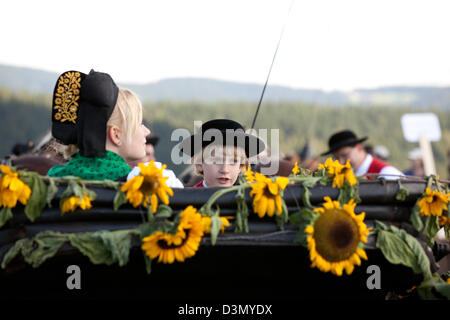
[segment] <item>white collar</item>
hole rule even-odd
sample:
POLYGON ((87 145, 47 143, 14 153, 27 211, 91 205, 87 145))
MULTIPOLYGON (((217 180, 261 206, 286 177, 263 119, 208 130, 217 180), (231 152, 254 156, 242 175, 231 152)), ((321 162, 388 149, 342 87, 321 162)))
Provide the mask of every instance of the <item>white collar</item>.
POLYGON ((208 188, 205 182, 205 180, 203 180, 203 184, 202 182, 204 188, 208 188))
POLYGON ((372 155, 368 154, 366 154, 366 156, 363 162, 360 166, 355 172, 356 175, 365 175, 368 171, 373 159, 372 155))

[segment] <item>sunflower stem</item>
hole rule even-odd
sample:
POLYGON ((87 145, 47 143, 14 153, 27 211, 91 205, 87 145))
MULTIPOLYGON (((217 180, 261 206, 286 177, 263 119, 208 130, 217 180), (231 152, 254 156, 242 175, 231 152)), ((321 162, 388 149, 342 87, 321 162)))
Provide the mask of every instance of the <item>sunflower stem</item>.
POLYGON ((214 193, 208 200, 199 210, 199 212, 206 213, 210 212, 211 208, 215 201, 225 194, 231 192, 241 189, 245 189, 249 187, 250 187, 250 183, 246 183, 241 185, 228 188, 223 190, 219 190, 214 193))

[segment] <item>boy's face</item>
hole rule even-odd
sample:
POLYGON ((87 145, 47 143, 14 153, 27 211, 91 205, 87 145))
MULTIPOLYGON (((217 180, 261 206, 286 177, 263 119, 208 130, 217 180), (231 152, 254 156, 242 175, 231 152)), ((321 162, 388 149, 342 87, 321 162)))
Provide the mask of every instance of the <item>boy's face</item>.
POLYGON ((233 186, 241 171, 241 161, 234 147, 230 148, 216 148, 209 153, 204 153, 204 158, 203 163, 196 165, 198 171, 203 172, 203 177, 205 182, 208 187, 229 187, 233 186))

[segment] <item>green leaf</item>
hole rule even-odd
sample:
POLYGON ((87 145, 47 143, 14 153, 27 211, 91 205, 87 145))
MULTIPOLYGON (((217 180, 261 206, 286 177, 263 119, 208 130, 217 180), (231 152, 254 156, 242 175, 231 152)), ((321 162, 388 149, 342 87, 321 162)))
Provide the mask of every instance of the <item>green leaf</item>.
POLYGON ((317 183, 319 181, 323 178, 321 177, 309 177, 304 180, 303 180, 302 184, 308 188, 310 188, 314 187, 317 183))
POLYGON ((433 239, 436 235, 440 228, 438 222, 438 217, 436 216, 427 216, 425 220, 425 226, 423 230, 423 234, 426 235, 429 240, 428 243, 431 246, 433 246, 434 241, 433 239))
POLYGON ((234 232, 249 232, 248 227, 248 218, 249 214, 247 205, 243 196, 244 195, 240 196, 236 195, 235 198, 237 204, 236 217, 235 223, 234 232))
POLYGON ((325 186, 331 183, 331 179, 326 176, 323 176, 319 181, 320 185, 325 186))
POLYGON ((307 226, 307 224, 303 224, 299 225, 299 231, 297 232, 293 242, 299 244, 307 248, 307 236, 308 236, 304 231, 304 230, 307 226))
POLYGON ((113 205, 114 211, 117 211, 120 207, 122 205, 128 201, 126 197, 126 194, 120 191, 117 191, 113 201, 113 205))
POLYGON ((395 199, 401 201, 405 201, 406 197, 409 195, 409 191, 401 184, 401 179, 397 180, 399 188, 399 190, 396 195, 395 199))
POLYGON ((157 211, 155 215, 156 218, 168 218, 172 216, 172 211, 171 207, 168 206, 163 204, 160 204, 158 207, 157 211))
POLYGON ((13 217, 13 215, 11 209, 7 207, 3 207, 0 211, 0 227, 1 227, 9 220, 13 217))
POLYGON ((2 263, 2 268, 5 268, 8 263, 20 252, 24 258, 25 262, 32 265, 33 268, 37 268, 44 262, 55 255, 60 248, 67 240, 67 236, 58 232, 49 231, 45 231, 38 234, 32 239, 27 238, 18 240, 12 248, 7 253, 4 257, 2 263))
POLYGON ((303 190, 302 199, 304 206, 311 208, 313 207, 310 201, 311 192, 309 191, 308 187, 303 185, 303 190))
POLYGON ((345 204, 349 202, 352 197, 352 189, 347 187, 348 186, 345 186, 341 188, 340 187, 339 194, 337 201, 338 201, 342 204, 345 204))
POLYGON ((31 264, 33 268, 37 268, 39 266, 45 261, 50 258, 54 256, 61 247, 67 240, 67 236, 63 234, 58 232, 48 231, 44 231, 39 233, 33 238, 29 241, 23 243, 25 244, 21 251, 25 261, 29 264, 31 264))
POLYGON ((279 215, 276 214, 275 218, 277 225, 280 229, 280 230, 284 230, 284 224, 288 222, 289 219, 288 214, 288 209, 285 203, 284 199, 282 199, 282 213, 279 215))
POLYGON ((153 223, 155 219, 155 217, 153 213, 152 206, 149 204, 148 203, 147 210, 147 218, 149 223, 153 223))
POLYGON ((39 175, 35 173, 27 173, 27 175, 23 177, 24 182, 30 187, 31 191, 31 195, 25 207, 24 212, 32 223, 37 217, 39 217, 47 202, 47 187, 39 175))
POLYGON ((211 235, 210 233, 211 239, 211 244, 214 245, 215 245, 217 237, 220 231, 220 228, 222 224, 222 222, 219 217, 219 213, 217 210, 216 214, 210 217, 211 219, 211 235))
POLYGON ((58 190, 58 188, 54 180, 50 178, 49 183, 49 184, 47 188, 46 202, 49 208, 51 208, 51 203, 58 190))
POLYGON ((102 185, 107 188, 114 189, 116 189, 117 190, 119 186, 119 182, 117 182, 110 180, 107 179, 102 181, 102 185))
POLYGON ((84 188, 83 191, 86 196, 91 198, 95 199, 97 195, 96 194, 94 191, 86 188, 84 188))
POLYGON ((450 300, 450 284, 442 283, 438 283, 440 284, 436 284, 435 287, 436 291, 438 291, 438 292, 449 300, 450 300))
POLYGON ((139 226, 139 233, 141 240, 145 237, 149 236, 152 232, 152 230, 150 224, 146 223, 143 223, 143 224, 139 226))
POLYGON ((82 186, 74 179, 72 179, 69 181, 69 185, 71 189, 73 195, 74 195, 80 198, 80 200, 83 198, 84 194, 82 186))
POLYGON ((380 249, 388 261, 393 264, 401 264, 410 267, 416 273, 422 273, 425 278, 431 277, 430 263, 426 254, 417 239, 410 235, 405 231, 393 226, 386 227, 385 225, 378 221, 376 221, 377 238, 376 247, 380 249))
POLYGON ((103 264, 110 265, 117 262, 120 267, 128 263, 129 253, 131 245, 132 236, 141 234, 138 230, 133 229, 131 230, 105 231, 105 230, 85 233, 71 234, 69 238, 71 245, 79 249, 81 253, 89 257, 90 261, 95 264, 103 264))
POLYGON ((417 291, 421 299, 428 300, 436 300, 445 298, 449 299, 449 293, 450 285, 446 284, 440 276, 436 272, 430 277, 424 279, 417 287, 417 291))
POLYGON ((145 264, 147 274, 150 274, 151 272, 151 267, 152 261, 145 253, 145 252, 143 253, 145 264))
POLYGON ((4 256, 1 265, 2 269, 6 269, 5 268, 21 251, 23 246, 26 241, 29 241, 29 239, 21 239, 17 241, 16 241, 14 245, 10 248, 4 256))
POLYGON ((303 209, 299 211, 294 213, 289 216, 289 220, 291 224, 299 226, 303 224, 311 224, 312 222, 319 214, 312 211, 308 209, 303 209))
POLYGON ((411 211, 410 220, 412 224, 416 230, 421 231, 423 227, 423 224, 422 219, 420 213, 420 207, 416 204, 411 211))

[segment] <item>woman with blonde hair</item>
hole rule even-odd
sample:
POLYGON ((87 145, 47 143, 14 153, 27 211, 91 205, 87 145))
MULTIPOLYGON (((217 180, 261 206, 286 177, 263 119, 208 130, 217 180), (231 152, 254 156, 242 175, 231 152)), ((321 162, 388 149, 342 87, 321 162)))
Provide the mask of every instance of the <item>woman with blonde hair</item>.
POLYGON ((92 71, 88 75, 75 71, 64 72, 59 78, 55 86, 53 97, 52 118, 52 135, 63 144, 76 146, 75 153, 67 164, 54 166, 48 172, 47 176, 58 177, 71 175, 80 177, 86 180, 125 180, 131 169, 126 161, 136 160, 145 156, 146 136, 150 135, 150 131, 142 122, 142 107, 141 103, 135 94, 129 90, 118 88, 109 74, 92 71))

